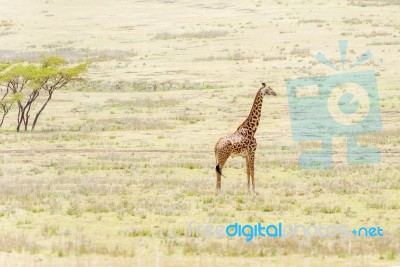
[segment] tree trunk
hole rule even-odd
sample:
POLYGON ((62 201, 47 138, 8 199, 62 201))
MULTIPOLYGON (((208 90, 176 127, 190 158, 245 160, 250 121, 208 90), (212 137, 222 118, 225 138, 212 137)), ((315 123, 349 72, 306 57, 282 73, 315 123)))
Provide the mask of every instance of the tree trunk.
POLYGON ((25 106, 23 106, 19 101, 18 106, 19 106, 18 119, 17 132, 19 132, 21 127, 22 123, 24 124, 24 130, 26 131, 28 130, 28 126, 29 120, 30 115, 29 115, 32 103, 35 101, 39 94, 38 92, 35 92, 31 94, 25 106))
POLYGON ((4 112, 2 118, 2 119, 0 123, 0 128, 2 126, 5 118, 7 114, 8 113, 4 112))
POLYGON ((41 108, 37 113, 35 116, 35 118, 33 122, 31 130, 33 131, 34 130, 39 117, 41 113, 45 108, 50 100, 51 100, 53 91, 49 91, 49 93, 48 97, 46 101, 41 108))
POLYGON ((30 117, 28 114, 24 123, 24 130, 27 131, 28 124, 29 118, 30 117))
POLYGON ((17 127, 17 132, 19 132, 22 124, 24 120, 23 120, 22 116, 21 119, 19 119, 17 127))
POLYGON ((24 117, 24 110, 21 104, 19 102, 19 109, 17 123, 17 129, 16 129, 18 133, 20 131, 20 127, 24 118, 23 115, 24 117))
POLYGON ((17 129, 16 127, 17 132, 21 132, 20 131, 21 122, 18 122, 17 129))
POLYGON ((3 108, 2 106, 3 109, 3 113, 2 118, 0 124, 0 126, 1 128, 3 124, 6 116, 9 112, 12 107, 12 103, 8 108, 7 105, 8 104, 4 104, 3 108))

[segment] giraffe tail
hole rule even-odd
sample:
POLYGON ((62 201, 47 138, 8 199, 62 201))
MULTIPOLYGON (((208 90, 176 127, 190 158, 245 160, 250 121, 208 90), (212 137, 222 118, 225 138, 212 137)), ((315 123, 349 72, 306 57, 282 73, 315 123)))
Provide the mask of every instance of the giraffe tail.
POLYGON ((219 165, 216 165, 216 172, 222 176, 225 177, 222 173, 220 168, 219 165))

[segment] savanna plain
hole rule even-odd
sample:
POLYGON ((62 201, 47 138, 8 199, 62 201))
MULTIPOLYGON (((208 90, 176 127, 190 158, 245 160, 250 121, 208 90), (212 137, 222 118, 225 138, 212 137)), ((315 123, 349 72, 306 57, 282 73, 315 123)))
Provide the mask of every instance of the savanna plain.
POLYGON ((400 266, 400 93, 399 89, 400 19, 400 4, 397 0, 303 1, 247 1, 83 1, 47 0, 27 1, 0 1, 0 62, 40 62, 45 56, 60 56, 72 64, 89 61, 91 66, 82 78, 55 92, 34 131, 15 132, 17 109, 11 111, 0 130, 0 266, 324 266, 400 266), (346 139, 341 137, 334 139, 333 152, 334 168, 326 170, 303 170, 298 167, 299 153, 320 146, 318 142, 293 142, 285 83, 289 79, 335 74, 349 70, 334 71, 315 60, 315 55, 320 51, 336 65, 342 64, 337 40, 348 40, 348 63, 354 63, 367 49, 373 53, 373 59, 354 69, 358 71, 374 69, 377 75, 382 119, 382 132, 359 136, 360 144, 376 147, 381 151, 381 163, 372 165, 347 165, 346 160, 346 139), (354 227, 378 225, 384 229, 384 238, 355 237, 257 238, 247 243, 243 238, 222 238, 188 237, 187 228, 190 221, 203 224, 256 223, 347 224, 354 227), (265 97, 260 125, 256 134, 258 144, 255 167, 256 194, 248 193, 244 158, 229 159, 225 168, 221 193, 215 192, 215 167, 214 146, 219 137, 234 131, 249 113, 260 82, 266 82, 278 95, 265 97))

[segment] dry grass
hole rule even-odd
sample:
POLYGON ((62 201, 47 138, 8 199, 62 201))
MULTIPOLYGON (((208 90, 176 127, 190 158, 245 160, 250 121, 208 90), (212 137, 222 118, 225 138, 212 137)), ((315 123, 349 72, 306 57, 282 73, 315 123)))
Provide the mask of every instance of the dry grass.
POLYGON ((20 0, 4 2, 0 10, 0 33, 14 33, 1 37, 0 61, 39 61, 43 55, 59 55, 72 62, 88 60, 93 62, 84 82, 75 83, 54 95, 37 127, 37 132, 15 133, 15 109, 0 131, 0 266, 226 266, 399 266, 400 248, 399 212, 400 184, 398 158, 400 146, 398 116, 399 107, 397 50, 400 37, 391 33, 400 26, 392 13, 397 1, 351 1, 334 5, 313 1, 222 2, 126 1, 97 8, 93 1, 83 1, 77 6, 54 1, 31 2, 32 8, 20 8, 20 0), (320 51, 336 64, 341 64, 336 41, 349 35, 349 62, 369 48, 375 57, 371 64, 358 67, 377 70, 383 122, 383 132, 361 136, 360 143, 377 147, 383 152, 380 165, 352 166, 346 164, 345 141, 334 145, 335 166, 331 169, 322 171, 298 169, 299 152, 318 148, 319 142, 297 143, 292 140, 286 95, 285 80, 301 77, 332 74, 329 69, 316 62, 314 55, 320 51), (240 238, 187 237, 187 223, 193 221, 210 224, 257 223, 347 224, 352 227, 382 226, 385 238, 320 238, 256 239, 249 243, 240 238), (248 113, 261 80, 266 82, 279 93, 276 97, 265 97, 261 122, 257 133, 256 172, 257 195, 248 194, 244 159, 230 158, 223 172, 222 193, 215 193, 214 146, 217 139, 235 130, 248 113))
POLYGON ((192 38, 199 39, 215 38, 222 37, 228 35, 228 31, 216 30, 201 30, 203 31, 194 32, 174 33, 163 32, 161 33, 157 33, 154 37, 155 40, 161 40, 180 39, 178 38, 187 39, 194 39, 192 38))
POLYGON ((209 82, 197 82, 185 80, 186 81, 163 80, 165 81, 143 80, 128 81, 122 80, 113 82, 109 81, 93 80, 89 80, 70 85, 75 90, 87 92, 100 91, 114 91, 127 92, 131 91, 142 92, 165 91, 176 90, 190 90, 207 89, 222 88, 226 86, 220 85, 216 86, 209 82))
POLYGON ((129 58, 134 57, 138 55, 136 51, 130 50, 127 51, 107 49, 103 50, 81 49, 75 49, 70 47, 58 48, 54 48, 54 45, 45 46, 46 50, 32 51, 0 50, 0 62, 17 62, 21 61, 26 62, 40 62, 43 58, 50 57, 54 56, 61 57, 72 63, 77 62, 87 61, 92 62, 101 62, 115 60, 123 61, 129 58))
POLYGON ((207 61, 205 62, 212 61, 223 61, 230 60, 234 61, 247 60, 251 60, 255 57, 244 55, 244 54, 240 52, 237 52, 232 54, 224 56, 211 56, 204 58, 197 58, 193 61, 207 61))

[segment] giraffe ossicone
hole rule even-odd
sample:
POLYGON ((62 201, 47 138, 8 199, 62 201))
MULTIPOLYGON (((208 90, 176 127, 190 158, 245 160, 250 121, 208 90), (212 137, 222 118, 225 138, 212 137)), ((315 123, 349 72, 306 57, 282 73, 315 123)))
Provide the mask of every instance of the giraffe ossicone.
POLYGON ((254 136, 260 121, 263 98, 266 95, 276 95, 272 88, 263 83, 262 86, 258 91, 254 100, 252 108, 249 115, 246 119, 237 129, 234 133, 219 139, 215 146, 216 168, 216 189, 221 190, 221 182, 222 170, 227 160, 231 156, 241 156, 246 158, 247 174, 247 184, 249 192, 250 190, 250 179, 251 183, 252 191, 255 192, 254 171, 254 165, 255 153, 257 145, 256 140, 254 136))

